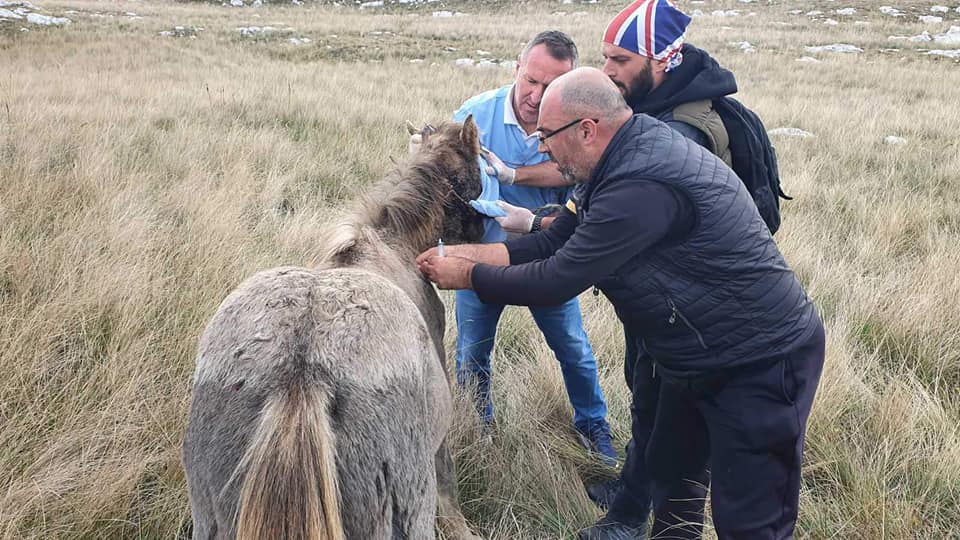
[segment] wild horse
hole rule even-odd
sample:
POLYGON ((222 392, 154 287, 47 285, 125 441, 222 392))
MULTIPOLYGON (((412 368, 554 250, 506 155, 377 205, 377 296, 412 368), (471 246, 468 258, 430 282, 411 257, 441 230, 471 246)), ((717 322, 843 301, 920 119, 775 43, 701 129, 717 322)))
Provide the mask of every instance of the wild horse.
POLYGON ((223 301, 200 339, 190 412, 183 451, 196 539, 431 539, 438 507, 440 525, 454 538, 475 538, 466 525, 457 503, 455 470, 444 441, 452 415, 450 388, 444 366, 444 308, 434 289, 415 269, 414 257, 441 238, 449 243, 478 241, 483 231, 482 218, 465 202, 480 195, 479 142, 476 124, 470 120, 424 128, 422 149, 408 163, 374 186, 345 219, 329 228, 317 268, 282 267, 261 272, 246 280, 223 301))

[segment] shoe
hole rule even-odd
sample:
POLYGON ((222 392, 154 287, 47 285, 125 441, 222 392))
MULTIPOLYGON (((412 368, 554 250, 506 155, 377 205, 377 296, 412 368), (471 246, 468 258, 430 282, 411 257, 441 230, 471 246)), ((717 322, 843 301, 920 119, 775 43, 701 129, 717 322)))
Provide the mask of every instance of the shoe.
POLYGON ((619 477, 589 485, 586 490, 589 498, 593 502, 602 510, 609 510, 617 494, 623 488, 623 480, 619 477))
POLYGON ((586 426, 576 428, 579 440, 587 450, 597 455, 601 462, 608 467, 617 467, 618 463, 618 455, 613 446, 609 425, 605 420, 590 421, 586 426))
POLYGON ((647 540, 647 521, 645 520, 636 524, 630 524, 619 521, 608 514, 602 518, 592 526, 578 532, 578 540, 647 540))

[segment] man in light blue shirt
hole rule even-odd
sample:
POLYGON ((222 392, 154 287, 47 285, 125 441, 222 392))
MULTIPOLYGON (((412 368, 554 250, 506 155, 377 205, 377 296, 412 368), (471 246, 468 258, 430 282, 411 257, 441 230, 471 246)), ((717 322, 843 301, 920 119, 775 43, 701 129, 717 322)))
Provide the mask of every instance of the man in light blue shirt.
MULTIPOLYGON (((495 155, 487 158, 505 163, 511 170, 522 166, 526 172, 541 173, 549 177, 559 176, 556 164, 538 150, 539 144, 536 130, 542 94, 552 80, 577 66, 577 48, 567 34, 557 31, 547 31, 539 34, 527 44, 519 56, 514 84, 482 93, 466 101, 454 115, 455 120, 462 121, 471 113, 480 131, 482 145, 495 155)), ((611 441, 609 426, 606 420, 607 406, 599 384, 595 357, 583 327, 578 299, 551 308, 530 308, 531 314, 560 363, 567 393, 574 411, 574 426, 582 441, 608 465, 616 465, 617 455, 611 441)), ((477 407, 485 422, 493 422, 493 408, 490 396, 490 359, 498 321, 505 306, 484 304, 471 289, 456 292, 457 343, 456 364, 458 382, 461 386, 476 385, 477 407)), ((514 184, 500 173, 500 198, 510 205, 531 210, 550 204, 562 205, 568 200, 572 187, 538 187, 514 184)), ((500 224, 505 218, 489 219, 483 242, 502 242, 507 238, 500 224)), ((527 229, 536 232, 540 226, 540 218, 535 218, 527 229)))

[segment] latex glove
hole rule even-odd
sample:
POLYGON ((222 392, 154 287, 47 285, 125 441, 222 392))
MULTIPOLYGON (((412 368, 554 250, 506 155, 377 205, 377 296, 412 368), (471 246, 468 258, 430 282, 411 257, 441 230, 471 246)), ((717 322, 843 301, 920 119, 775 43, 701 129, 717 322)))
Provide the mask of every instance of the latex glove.
POLYGON ((516 177, 516 170, 508 166, 495 154, 487 148, 482 148, 480 153, 489 164, 484 171, 489 175, 496 176, 499 182, 507 184, 513 184, 516 177))
POLYGON ((503 217, 494 218, 506 232, 515 233, 530 233, 535 215, 528 209, 511 205, 501 200, 497 201, 497 205, 507 214, 503 217))
POLYGON ((418 153, 420 149, 422 142, 422 135, 419 133, 415 133, 410 136, 408 143, 408 155, 412 156, 418 153))
POLYGON ((486 216, 495 218, 504 217, 508 214, 497 204, 503 201, 478 200, 472 200, 468 203, 477 211, 486 216))

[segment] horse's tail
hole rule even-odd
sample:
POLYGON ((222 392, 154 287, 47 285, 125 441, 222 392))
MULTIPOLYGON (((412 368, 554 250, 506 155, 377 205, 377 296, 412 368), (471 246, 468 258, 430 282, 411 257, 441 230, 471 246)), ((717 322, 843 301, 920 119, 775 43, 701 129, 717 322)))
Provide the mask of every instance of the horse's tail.
POLYGON ((283 538, 293 540, 344 540, 340 513, 337 475, 335 465, 336 452, 328 415, 328 396, 321 387, 296 387, 268 398, 256 429, 239 468, 246 473, 241 487, 238 507, 237 540, 258 540, 268 538, 283 538))

